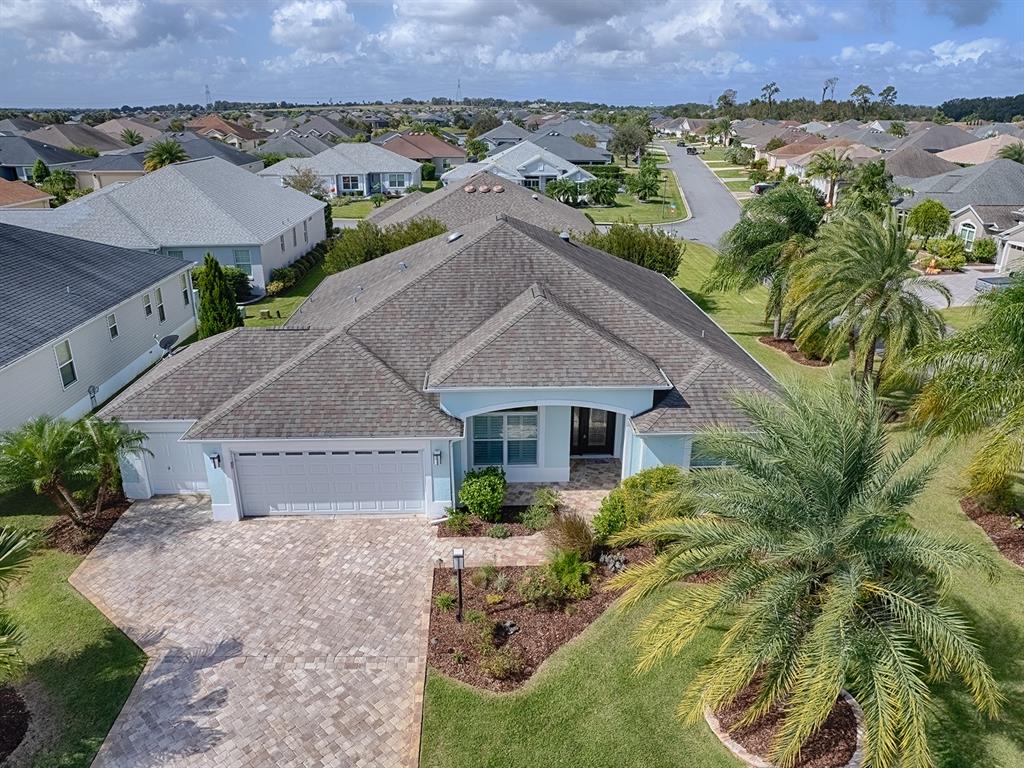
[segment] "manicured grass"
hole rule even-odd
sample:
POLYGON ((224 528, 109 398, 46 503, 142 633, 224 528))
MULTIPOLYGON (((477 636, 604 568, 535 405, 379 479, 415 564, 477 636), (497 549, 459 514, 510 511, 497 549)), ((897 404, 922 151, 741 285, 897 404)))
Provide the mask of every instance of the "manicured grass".
MULTIPOLYGON (((6 604, 26 637, 21 650, 26 680, 39 683, 47 696, 51 714, 44 713, 42 725, 55 736, 33 763, 40 768, 88 767, 146 663, 144 654, 66 581, 83 558, 41 548, 32 556, 28 573, 9 591, 6 604)), ((41 531, 55 519, 52 504, 27 492, 0 497, 0 527, 9 526, 28 531, 41 531)))
MULTIPOLYGON (((373 201, 357 199, 343 204, 332 203, 332 218, 363 219, 375 210, 373 201)), ((381 207, 386 206, 392 201, 388 199, 381 207)))
POLYGON ((651 224, 681 219, 687 216, 687 210, 679 192, 678 184, 675 175, 671 170, 663 169, 661 173, 662 189, 667 192, 665 198, 657 197, 647 201, 640 201, 630 194, 621 194, 616 196, 616 203, 614 207, 604 208, 591 208, 587 210, 597 223, 612 223, 629 221, 640 224, 651 224), (675 204, 675 211, 670 207, 675 204))
POLYGON ((306 298, 328 275, 321 263, 314 266, 293 288, 276 297, 263 299, 259 302, 245 307, 245 325, 249 327, 271 327, 283 324, 306 298), (269 310, 271 315, 270 319, 260 319, 261 310, 269 310))
POLYGON ((728 181, 724 183, 729 190, 736 192, 748 192, 752 182, 748 179, 737 181, 728 181))
POLYGON ((707 148, 701 156, 704 160, 710 160, 725 161, 725 148, 721 147, 713 147, 711 148, 707 148))
POLYGON ((718 167, 712 168, 713 173, 720 178, 729 178, 748 177, 748 170, 741 167, 726 166, 720 168, 718 167))
POLYGON ((966 306, 961 307, 954 307, 940 310, 940 313, 943 317, 946 323, 953 328, 958 330, 972 323, 976 316, 974 307, 966 306))
POLYGON ((436 190, 442 186, 442 182, 438 179, 433 179, 435 180, 423 181, 420 185, 425 192, 431 192, 436 190))

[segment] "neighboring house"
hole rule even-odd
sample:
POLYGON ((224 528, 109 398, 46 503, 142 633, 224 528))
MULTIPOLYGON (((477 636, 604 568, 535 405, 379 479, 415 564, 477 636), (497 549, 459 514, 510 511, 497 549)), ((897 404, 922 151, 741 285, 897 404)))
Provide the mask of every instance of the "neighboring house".
POLYGON ((212 113, 193 120, 185 124, 187 129, 202 136, 224 142, 240 150, 251 150, 257 147, 271 135, 264 131, 259 131, 224 119, 218 115, 212 113))
POLYGON ((333 144, 344 140, 353 138, 357 135, 358 131, 343 123, 331 120, 321 115, 315 115, 304 122, 285 130, 282 134, 303 137, 312 137, 320 139, 326 143, 333 144))
POLYGON ((438 176, 451 168, 466 162, 466 151, 429 133, 417 132, 385 134, 372 142, 379 146, 422 164, 428 162, 433 164, 438 176))
POLYGON ((6 209, 39 208, 48 209, 52 196, 37 188, 21 181, 12 181, 0 178, 0 208, 6 209))
POLYGON ((129 118, 116 118, 101 123, 94 128, 121 142, 121 136, 124 131, 129 130, 136 132, 141 137, 143 141, 160 137, 161 129, 152 124, 129 118))
POLYGON ((581 184, 594 179, 593 175, 553 153, 538 146, 531 141, 522 141, 498 152, 477 163, 467 163, 444 174, 442 180, 444 184, 460 184, 480 171, 488 171, 507 180, 541 192, 545 190, 548 182, 555 179, 572 181, 581 184))
POLYGON ((613 159, 611 153, 604 149, 590 148, 559 132, 548 132, 548 126, 546 125, 528 140, 534 144, 576 165, 598 165, 611 163, 613 159))
POLYGON ((825 140, 815 135, 810 134, 796 143, 788 144, 773 150, 764 152, 762 156, 768 160, 768 169, 773 170, 786 167, 790 159, 796 157, 819 150, 826 145, 825 140))
POLYGON ((928 152, 938 153, 978 141, 978 137, 955 126, 949 125, 933 125, 916 131, 899 141, 898 148, 913 146, 928 152))
POLYGON ((124 142, 92 127, 82 124, 59 124, 57 125, 48 125, 25 134, 26 138, 70 150, 77 148, 91 148, 100 153, 116 151, 128 147, 124 142))
POLYGON ((11 135, 23 135, 44 126, 44 124, 25 117, 14 117, 0 120, 0 133, 11 135))
POLYGON ((1014 212, 1013 217, 1017 223, 995 236, 997 246, 996 267, 999 272, 1004 274, 1024 272, 1024 207, 1014 212))
POLYGON ((282 115, 264 121, 260 124, 260 128, 265 131, 276 134, 280 134, 296 126, 298 122, 292 118, 282 115))
POLYGON ((662 135, 673 136, 678 138, 684 136, 686 132, 686 118, 682 117, 676 118, 667 118, 652 124, 656 132, 662 135))
POLYGON ((817 121, 810 121, 812 122, 805 123, 799 126, 800 128, 808 133, 818 135, 830 128, 829 124, 817 121))
POLYGON ((170 165, 125 184, 111 186, 47 211, 0 211, 0 221, 41 230, 138 250, 154 251, 199 263, 209 252, 224 266, 236 266, 248 272, 255 287, 263 289, 272 271, 298 259, 326 237, 323 203, 307 195, 258 176, 218 158, 207 158, 170 165))
POLYGON ((160 358, 163 352, 157 341, 172 334, 184 339, 195 331, 194 303, 189 274, 192 265, 180 258, 123 249, 0 223, 0 300, 5 314, 0 343, 0 391, 3 395, 0 411, 0 431, 10 430, 39 415, 78 417, 97 407, 160 358))
POLYGON ((413 219, 431 218, 442 222, 450 233, 485 216, 504 214, 553 232, 588 233, 595 227, 582 211, 487 172, 480 172, 458 184, 451 184, 429 194, 415 192, 389 205, 375 210, 366 219, 381 226, 404 223, 413 219))
POLYGON ((146 174, 145 157, 154 142, 171 139, 181 145, 189 159, 217 157, 251 172, 263 169, 263 161, 254 155, 243 152, 223 142, 187 131, 180 133, 161 133, 137 146, 91 159, 87 159, 65 166, 75 175, 78 188, 99 190, 111 185, 131 181, 146 174))
POLYGON ((975 136, 979 138, 990 138, 994 136, 1007 135, 1015 137, 1019 139, 1024 139, 1024 122, 1012 123, 1001 122, 999 123, 992 123, 975 127, 970 132, 975 136))
POLYGON ((622 478, 657 465, 700 466, 691 449, 693 437, 709 426, 743 427, 747 423, 732 399, 736 392, 774 392, 774 379, 665 276, 510 217, 490 217, 328 277, 281 329, 240 328, 198 342, 165 361, 114 399, 100 414, 148 432, 152 454, 131 458, 123 468, 125 491, 132 498, 185 491, 208 491, 217 521, 269 515, 414 514, 437 518, 457 503, 459 486, 467 469, 500 466, 512 483, 569 482, 589 458, 621 463, 622 478))
POLYGON ((10 180, 32 181, 32 170, 37 160, 42 160, 50 169, 89 159, 87 156, 66 149, 30 139, 24 136, 0 136, 0 178, 10 180))
POLYGON ((865 124, 854 119, 847 119, 847 120, 832 124, 821 130, 813 132, 827 139, 834 138, 841 138, 849 134, 856 133, 866 128, 865 124))
POLYGON ((938 158, 960 165, 975 165, 997 159, 1000 151, 1005 147, 1020 144, 1024 144, 1024 140, 1008 134, 1000 134, 992 137, 979 140, 937 153, 938 158))
POLYGON ((939 175, 958 168, 956 164, 943 159, 938 155, 928 152, 915 146, 907 146, 885 154, 885 162, 886 170, 894 177, 900 176, 918 179, 939 175))
POLYGON ((739 134, 741 146, 753 149, 755 153, 755 159, 766 157, 766 149, 769 144, 780 141, 785 145, 804 142, 813 142, 816 137, 796 127, 776 125, 761 127, 747 130, 745 134, 739 134))
MULTIPOLYGON (((598 149, 605 150, 614 133, 614 127, 585 120, 567 118, 563 120, 557 120, 547 123, 538 130, 535 135, 542 135, 557 134, 574 139, 577 135, 593 135, 598 149)), ((530 139, 535 141, 535 137, 530 139)))
POLYGON ((506 121, 499 126, 476 137, 488 147, 488 152, 493 152, 532 138, 532 133, 510 121, 506 121))
POLYGON ((288 158, 258 172, 259 176, 275 178, 283 183, 284 179, 303 169, 311 169, 322 181, 328 196, 365 196, 376 193, 402 195, 408 187, 417 186, 421 183, 421 168, 419 163, 397 154, 372 143, 340 143, 309 158, 288 158))
POLYGON ((287 134, 281 134, 273 137, 259 147, 258 153, 262 155, 276 154, 288 157, 310 157, 331 147, 333 145, 313 136, 298 136, 287 134))
MULTIPOLYGON (((878 151, 864 145, 855 143, 850 144, 848 139, 840 139, 827 140, 822 144, 815 147, 809 152, 788 159, 785 166, 786 174, 795 176, 802 181, 806 181, 813 187, 827 196, 829 188, 829 179, 811 176, 808 170, 816 155, 822 152, 833 153, 851 162, 855 167, 877 159, 883 156, 878 151)), ((838 201, 847 182, 841 179, 836 186, 835 194, 838 201)))

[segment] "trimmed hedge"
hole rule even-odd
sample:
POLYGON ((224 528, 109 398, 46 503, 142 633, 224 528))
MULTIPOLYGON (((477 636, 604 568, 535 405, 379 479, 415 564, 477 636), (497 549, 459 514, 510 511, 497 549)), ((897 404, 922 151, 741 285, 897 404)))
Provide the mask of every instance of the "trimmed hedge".
POLYGON ((491 466, 484 468, 470 471, 466 473, 459 491, 459 501, 483 521, 496 522, 499 518, 507 486, 507 482, 504 471, 500 467, 491 466))
POLYGON ((625 175, 623 168, 615 164, 606 164, 604 165, 581 165, 580 168, 599 178, 611 178, 621 182, 625 175))
POLYGON ((273 270, 270 275, 270 280, 266 286, 267 296, 275 296, 293 287, 314 268, 322 262, 330 246, 330 238, 316 244, 311 250, 286 267, 273 270))
POLYGON ((657 496, 679 486, 683 477, 681 470, 674 465, 664 465, 644 470, 629 477, 613 490, 601 503, 599 511, 592 524, 595 536, 599 542, 604 543, 613 535, 649 520, 652 503, 657 496))

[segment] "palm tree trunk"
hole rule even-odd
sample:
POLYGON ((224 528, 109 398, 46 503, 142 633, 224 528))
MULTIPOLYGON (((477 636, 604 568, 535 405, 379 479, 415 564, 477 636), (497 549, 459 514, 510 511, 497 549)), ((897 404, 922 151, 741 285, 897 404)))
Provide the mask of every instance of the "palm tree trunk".
POLYGON ((64 511, 75 526, 81 530, 86 531, 90 530, 92 526, 87 523, 83 516, 81 507, 74 498, 69 489, 59 482, 55 482, 49 489, 45 489, 46 493, 58 507, 63 507, 64 511))
POLYGON ((773 323, 773 338, 777 339, 781 338, 780 333, 781 333, 782 317, 781 309, 774 314, 773 323))
POLYGON ((836 182, 835 178, 830 178, 829 183, 828 204, 830 208, 834 208, 834 198, 835 186, 836 182))
POLYGON ((848 353, 850 369, 850 374, 851 380, 856 381, 856 333, 851 329, 848 338, 848 353))
POLYGON ((874 373, 875 353, 877 342, 877 338, 872 338, 868 347, 865 353, 865 359, 862 382, 864 387, 869 386, 874 379, 874 373))

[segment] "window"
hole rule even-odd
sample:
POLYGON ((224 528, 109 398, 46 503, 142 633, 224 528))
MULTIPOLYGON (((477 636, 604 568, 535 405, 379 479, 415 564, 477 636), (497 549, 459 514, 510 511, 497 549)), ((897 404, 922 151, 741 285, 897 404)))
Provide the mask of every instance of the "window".
POLYGON ((526 177, 522 185, 529 189, 538 190, 540 189, 540 180, 536 177, 526 177))
POLYGON ((191 291, 188 282, 188 278, 186 274, 179 275, 179 280, 183 302, 185 306, 189 306, 191 301, 191 291))
POLYGON ((402 173, 389 173, 387 176, 387 184, 389 188, 402 188, 407 187, 406 174, 402 173))
POLYGON ((494 413, 472 417, 472 465, 477 466, 500 465, 536 465, 538 458, 538 415, 534 408, 532 412, 494 413))
POLYGON ((965 251, 972 252, 976 234, 976 229, 974 225, 969 222, 965 222, 960 225, 958 236, 963 240, 965 251))
POLYGON ((356 191, 360 189, 359 178, 358 176, 341 176, 341 189, 344 191, 356 191))
POLYGON ((144 313, 146 317, 151 316, 153 312, 151 302, 150 293, 143 294, 143 299, 144 313))
POLYGON ((293 247, 297 247, 297 231, 296 227, 293 226, 292 231, 292 235, 293 247))
POLYGON ((279 240, 280 238, 280 248, 283 253, 285 250, 285 238, 284 234, 281 234, 279 240))
POLYGON ((303 221, 303 229, 304 243, 308 243, 308 221, 303 221))
POLYGON ((183 250, 168 250, 167 255, 171 257, 183 258, 183 250))
POLYGON ((689 467, 692 469, 705 469, 721 467, 726 465, 724 461, 718 458, 712 457, 702 452, 698 444, 694 442, 691 448, 691 454, 689 467))
POLYGON ((54 350, 57 364, 62 383, 63 388, 66 389, 77 381, 77 376, 72 355, 72 352, 69 340, 65 340, 54 346, 54 350))
POLYGON ((116 314, 108 314, 106 318, 109 336, 111 340, 118 338, 119 333, 117 325, 116 314))
POLYGON ((238 268, 243 270, 247 275, 252 276, 251 256, 249 249, 233 249, 233 255, 234 265, 238 268))
POLYGON ((166 318, 161 289, 157 287, 156 291, 157 313, 160 323, 164 322, 166 318))

